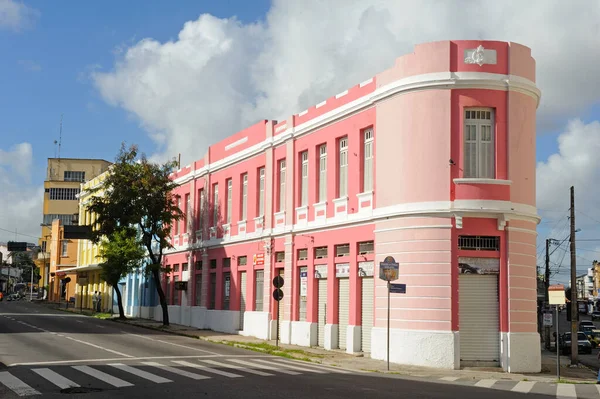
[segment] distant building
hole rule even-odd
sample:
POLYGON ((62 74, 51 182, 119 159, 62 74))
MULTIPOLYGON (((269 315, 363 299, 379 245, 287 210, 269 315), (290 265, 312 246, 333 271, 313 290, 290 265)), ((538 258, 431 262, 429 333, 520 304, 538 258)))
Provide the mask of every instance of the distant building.
POLYGON ((80 184, 106 171, 111 163, 105 160, 99 159, 55 158, 48 158, 47 175, 44 185, 43 216, 41 223, 41 238, 39 243, 41 250, 36 259, 36 264, 40 269, 40 286, 49 287, 51 280, 50 271, 51 267, 49 245, 54 243, 60 247, 61 252, 66 244, 68 250, 69 245, 76 245, 76 240, 63 242, 61 237, 53 236, 52 222, 59 219, 61 226, 77 224, 79 201, 77 197, 80 191, 80 184))

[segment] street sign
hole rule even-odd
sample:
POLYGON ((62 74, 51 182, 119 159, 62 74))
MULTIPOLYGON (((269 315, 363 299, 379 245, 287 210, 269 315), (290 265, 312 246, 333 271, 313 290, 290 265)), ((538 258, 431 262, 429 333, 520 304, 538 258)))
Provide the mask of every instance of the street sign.
POLYGON ((273 284, 276 288, 280 288, 283 287, 284 283, 284 279, 280 275, 276 275, 273 280, 273 284))
POLYGON ((556 285, 550 285, 548 289, 549 300, 549 304, 552 305, 561 305, 565 304, 565 293, 564 286, 560 284, 556 285))
POLYGON ((405 294, 406 292, 406 284, 390 284, 390 293, 394 293, 405 294))
POLYGON ((543 316, 543 326, 546 327, 552 327, 553 323, 553 318, 552 313, 544 313, 543 316))
POLYGON ((380 273, 379 278, 382 280, 390 282, 390 281, 394 281, 398 279, 399 269, 399 265, 392 256, 387 256, 382 263, 380 261, 380 273))
POLYGON ((278 303, 281 299, 282 300, 284 295, 282 290, 278 288, 273 291, 273 297, 278 303))

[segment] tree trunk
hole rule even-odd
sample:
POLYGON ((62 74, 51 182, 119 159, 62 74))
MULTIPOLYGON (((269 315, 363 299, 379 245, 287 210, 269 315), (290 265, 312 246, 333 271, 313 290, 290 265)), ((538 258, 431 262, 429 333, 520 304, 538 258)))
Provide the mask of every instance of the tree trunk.
POLYGON ((152 273, 158 295, 159 295, 159 301, 162 308, 163 314, 163 326, 169 326, 169 320, 168 307, 165 295, 161 284, 159 272, 158 268, 153 268, 152 273))
POLYGON ((122 300, 122 296, 117 284, 116 284, 112 286, 117 295, 117 299, 119 314, 119 319, 126 319, 126 317, 124 313, 124 310, 122 300))

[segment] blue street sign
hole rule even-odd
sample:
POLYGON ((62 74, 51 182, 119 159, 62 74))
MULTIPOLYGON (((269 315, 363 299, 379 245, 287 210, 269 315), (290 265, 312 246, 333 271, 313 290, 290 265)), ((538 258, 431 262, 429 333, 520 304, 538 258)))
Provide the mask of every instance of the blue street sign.
POLYGON ((389 287, 390 293, 394 293, 405 294, 406 292, 406 284, 390 284, 390 289, 389 287))

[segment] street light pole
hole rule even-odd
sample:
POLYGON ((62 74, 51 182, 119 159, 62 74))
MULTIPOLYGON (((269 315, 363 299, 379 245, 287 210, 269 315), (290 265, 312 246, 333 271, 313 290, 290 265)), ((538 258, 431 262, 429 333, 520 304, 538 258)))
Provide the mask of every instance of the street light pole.
POLYGON ((577 326, 578 318, 577 288, 576 285, 576 258, 575 235, 575 209, 574 186, 570 186, 570 235, 571 275, 571 365, 578 365, 578 330, 577 326))

